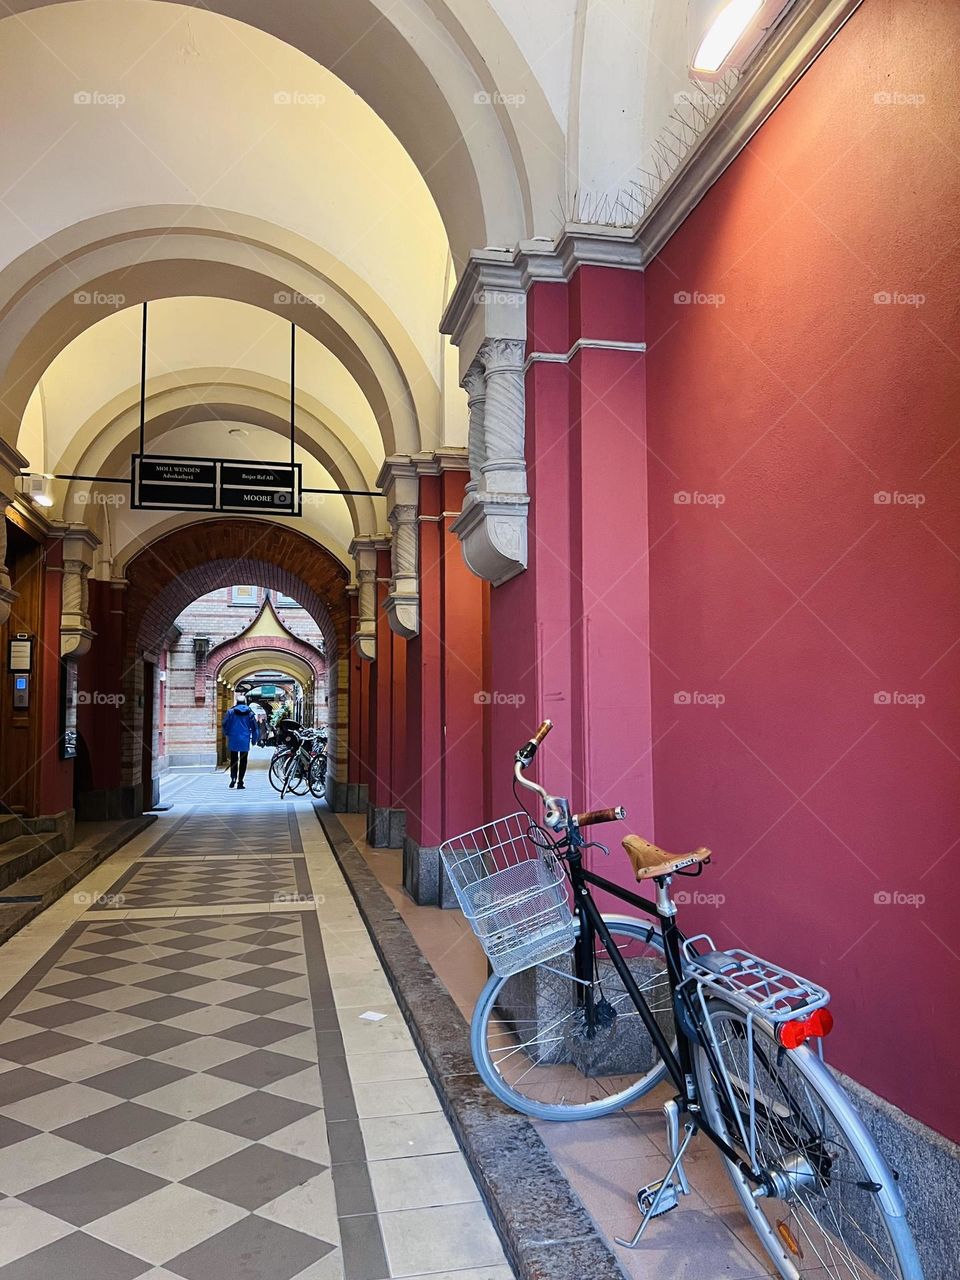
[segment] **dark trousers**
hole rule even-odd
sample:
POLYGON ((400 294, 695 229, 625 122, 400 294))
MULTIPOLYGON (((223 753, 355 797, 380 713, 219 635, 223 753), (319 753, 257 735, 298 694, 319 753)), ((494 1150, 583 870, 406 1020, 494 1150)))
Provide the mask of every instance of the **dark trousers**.
POLYGON ((230 751, 230 773, 231 781, 242 783, 246 772, 248 756, 247 750, 242 752, 230 751))

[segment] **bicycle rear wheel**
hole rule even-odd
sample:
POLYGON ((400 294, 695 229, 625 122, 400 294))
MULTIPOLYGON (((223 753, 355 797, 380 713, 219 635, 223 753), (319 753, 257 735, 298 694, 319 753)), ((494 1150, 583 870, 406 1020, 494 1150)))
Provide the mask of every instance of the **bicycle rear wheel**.
POLYGON ((751 1132, 754 1136, 757 1166, 771 1173, 779 1194, 757 1197, 753 1184, 731 1161, 724 1163, 750 1222, 782 1278, 792 1280, 924 1280, 895 1177, 847 1097, 816 1053, 805 1047, 786 1051, 775 1039, 769 1025, 755 1018, 749 1028, 744 1014, 718 1000, 708 1001, 705 1033, 715 1048, 716 1068, 703 1045, 696 1045, 694 1063, 701 1102, 708 1124, 750 1163, 751 1132), (751 1128, 751 1062, 755 1121, 751 1128))
POLYGON ((282 786, 280 793, 282 798, 288 794, 299 795, 304 795, 310 787, 301 753, 297 751, 289 759, 284 769, 282 786))
POLYGON ((315 798, 322 798, 325 794, 325 783, 327 768, 326 753, 322 753, 315 756, 311 759, 309 778, 310 791, 315 798))
MULTIPOLYGON (((615 1112, 652 1089, 667 1072, 636 1009, 599 938, 595 944, 593 981, 585 984, 574 977, 573 952, 506 978, 492 976, 481 994, 471 1024, 471 1046, 478 1072, 491 1091, 511 1108, 538 1119, 565 1121, 593 1118, 615 1112), (585 999, 592 998, 596 1011, 592 1033, 588 1032, 585 999)), ((675 1038, 671 997, 661 935, 654 925, 624 917, 603 917, 669 1043, 675 1038)))
POLYGON ((268 773, 269 781, 276 791, 281 791, 284 784, 284 773, 290 758, 290 752, 277 750, 272 757, 268 773))

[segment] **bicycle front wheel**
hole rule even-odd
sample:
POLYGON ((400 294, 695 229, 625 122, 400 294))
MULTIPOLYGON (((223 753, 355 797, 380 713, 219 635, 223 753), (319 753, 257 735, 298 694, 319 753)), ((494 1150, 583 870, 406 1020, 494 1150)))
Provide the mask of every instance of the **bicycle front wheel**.
MULTIPOLYGON (((481 994, 471 1022, 471 1050, 479 1073, 490 1090, 508 1106, 536 1119, 565 1121, 595 1118, 618 1110, 650 1090, 666 1076, 666 1070, 644 1024, 599 938, 595 940, 592 978, 586 982, 575 977, 573 952, 506 978, 492 976, 481 994)), ((604 917, 618 950, 623 955, 669 1043, 675 1040, 671 995, 661 936, 656 926, 625 917, 604 917)))
POLYGON ((895 1177, 849 1100, 817 1054, 806 1047, 788 1051, 778 1044, 769 1025, 755 1018, 749 1026, 745 1015, 720 1001, 708 1001, 704 1037, 713 1048, 713 1061, 702 1043, 696 1047, 694 1062, 701 1104, 707 1121, 749 1163, 768 1172, 777 1194, 757 1196, 754 1185, 730 1160, 724 1163, 750 1222, 782 1278, 792 1280, 924 1280, 895 1177))

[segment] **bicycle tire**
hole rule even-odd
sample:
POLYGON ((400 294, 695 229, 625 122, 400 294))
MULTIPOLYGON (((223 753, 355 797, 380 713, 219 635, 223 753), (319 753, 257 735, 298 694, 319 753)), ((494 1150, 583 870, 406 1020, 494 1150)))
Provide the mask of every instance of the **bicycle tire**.
POLYGON ((923 1280, 923 1273, 896 1179, 849 1098, 817 1054, 807 1046, 789 1050, 781 1048, 769 1024, 755 1017, 748 1029, 746 1016, 721 1000, 707 1000, 707 1034, 725 1066, 730 1086, 719 1079, 704 1044, 694 1045, 694 1066, 701 1104, 709 1125, 750 1163, 740 1124, 750 1134, 745 1098, 749 1091, 747 1035, 753 1036, 757 1164, 778 1172, 783 1196, 755 1196, 754 1185, 731 1160, 723 1160, 746 1215, 782 1280, 798 1280, 812 1268, 827 1280, 923 1280))
POLYGON ((282 790, 283 784, 283 775, 284 769, 291 755, 288 752, 277 750, 271 759, 268 773, 268 777, 271 784, 278 792, 282 790))
POLYGON ((287 772, 286 789, 295 796, 302 796, 307 794, 309 790, 309 766, 305 767, 302 753, 298 751, 294 756, 287 772))
POLYGON ((312 795, 316 798, 323 798, 325 794, 325 787, 327 764, 325 755, 317 755, 311 761, 309 776, 309 787, 312 795))
MULTIPOLYGON (((611 1033, 595 1052, 607 1054, 607 1063, 618 1068, 636 1060, 647 1067, 639 1076, 623 1070, 588 1075, 572 1062, 547 1062, 559 1052, 576 1056, 583 1046, 576 1009, 555 1018, 558 977, 564 979, 563 965, 570 970, 570 993, 560 988, 561 1007, 571 1004, 575 987, 569 954, 507 978, 491 976, 478 999, 471 1025, 471 1047, 477 1070, 491 1092, 512 1109, 540 1120, 567 1121, 595 1118, 615 1112, 654 1088, 668 1074, 637 1012, 622 1014, 620 1008, 629 997, 623 987, 611 1002, 618 1014, 613 1024, 624 1037, 614 1045, 611 1033), (530 1057, 530 1037, 523 1043, 517 1039, 516 1027, 532 1022, 540 1026, 546 1016, 545 1055, 526 1068, 517 1053, 530 1057), (517 1010, 535 1013, 533 1018, 518 1018, 517 1010), (525 1005, 524 989, 535 994, 525 1005), (543 1004, 552 1002, 554 1008, 544 1014, 543 1004), (523 1089, 540 1094, 531 1098, 523 1089), (491 1045, 492 1036, 501 1042, 491 1045), (510 1037, 518 1042, 511 1048, 510 1037)), ((615 940, 622 939, 639 964, 649 968, 648 976, 636 975, 669 1041, 674 1039, 672 1007, 660 935, 656 926, 630 917, 603 916, 615 940)), ((619 980, 608 957, 604 962, 607 972, 596 984, 607 984, 608 994, 619 980)), ((596 1056, 583 1064, 596 1073, 598 1062, 596 1056)))

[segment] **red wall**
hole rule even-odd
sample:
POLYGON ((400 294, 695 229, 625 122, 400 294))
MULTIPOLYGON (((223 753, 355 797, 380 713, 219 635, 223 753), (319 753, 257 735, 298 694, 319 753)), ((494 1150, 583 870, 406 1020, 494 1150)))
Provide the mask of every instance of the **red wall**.
POLYGON ((960 134, 953 89, 960 8, 914 0, 868 0, 647 270, 647 303, 654 783, 657 840, 669 847, 713 846, 717 862, 688 890, 727 896, 721 910, 704 901, 687 914, 724 944, 742 944, 809 973, 832 987, 838 1026, 828 1047, 835 1064, 936 1129, 960 1140, 957 1069, 960 942, 956 921, 960 843, 960 359, 958 227, 960 134), (874 302, 875 293, 923 294, 922 304, 874 302), (676 702, 679 693, 722 694, 723 705, 676 702), (921 494, 923 503, 875 503, 877 493, 921 494), (923 695, 923 704, 877 702, 883 694, 923 695), (722 504, 676 501, 682 494, 722 495, 722 504), (882 901, 889 894, 924 895, 920 905, 882 901), (679 302, 674 295, 696 291, 724 300, 679 302))

